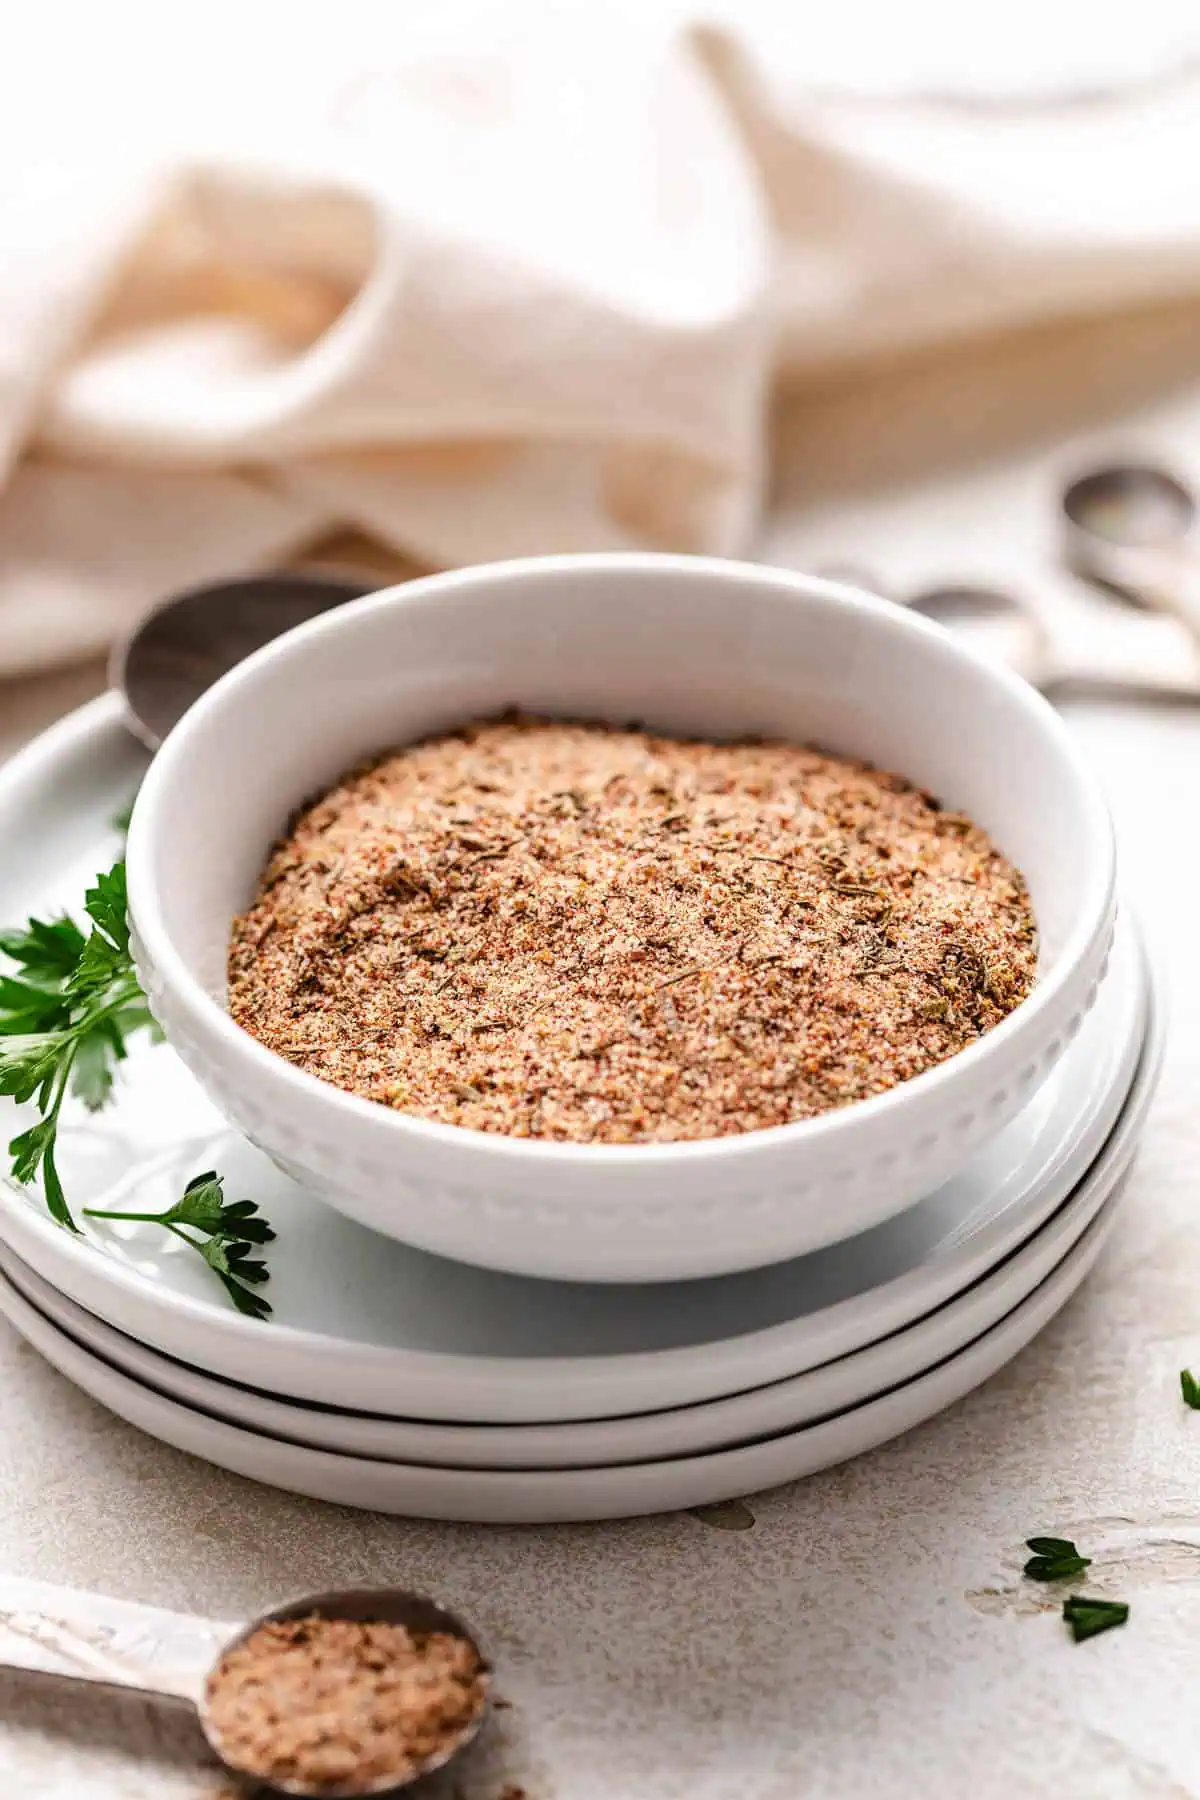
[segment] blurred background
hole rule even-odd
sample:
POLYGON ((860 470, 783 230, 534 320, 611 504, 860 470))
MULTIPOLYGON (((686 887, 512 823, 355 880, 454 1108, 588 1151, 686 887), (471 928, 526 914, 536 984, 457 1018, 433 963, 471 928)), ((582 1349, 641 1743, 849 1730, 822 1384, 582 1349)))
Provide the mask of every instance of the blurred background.
MULTIPOLYGON (((52 3, 14 26, 0 78, 0 751, 102 684, 104 652, 153 605, 194 585, 281 567, 325 567, 371 581, 496 557, 567 550, 647 548, 748 556, 851 574, 904 601, 965 587, 1019 602, 1024 660, 1036 625, 1036 679, 1188 701, 1200 693, 1187 502, 1200 473, 1200 19, 1191 0, 1153 0, 1115 11, 1045 0, 982 13, 935 4, 595 3, 160 7, 52 3), (1063 513, 1063 490, 1081 472, 1128 464, 1172 474, 1184 491, 1154 568, 1099 588, 1063 513)), ((1144 530, 1107 512, 1108 536, 1144 530)), ((979 625, 973 598, 955 621, 979 625)))

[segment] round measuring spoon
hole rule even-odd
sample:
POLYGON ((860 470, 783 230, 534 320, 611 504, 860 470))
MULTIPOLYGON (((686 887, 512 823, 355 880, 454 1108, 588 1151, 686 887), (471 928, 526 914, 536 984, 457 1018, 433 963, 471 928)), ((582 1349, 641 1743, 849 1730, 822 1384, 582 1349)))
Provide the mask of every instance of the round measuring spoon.
POLYGON ((1193 701, 1200 695, 1200 683, 1191 667, 1175 668, 1174 644, 1165 645, 1156 634, 1151 642, 1142 635, 1143 623, 1158 633, 1152 621, 1120 620, 1120 610, 1092 601, 1088 609, 1096 618, 1057 618, 1052 607, 1018 591, 977 582, 947 582, 908 594, 896 591, 860 565, 847 562, 822 566, 813 572, 864 589, 918 612, 969 642, 981 654, 1009 668, 1045 693, 1079 687, 1108 694, 1193 701))
POLYGON ((1173 475, 1151 466, 1121 465, 1092 471, 1068 484, 1062 498, 1066 558, 1075 572, 1115 590, 1152 610, 1176 615, 1200 641, 1200 554, 1193 537, 1198 511, 1194 497, 1173 475))
POLYGON ((258 1771, 243 1768, 224 1754, 221 1738, 211 1718, 207 1698, 209 1677, 219 1666, 223 1657, 265 1624, 318 1615, 322 1618, 402 1625, 415 1634, 445 1633, 462 1640, 477 1654, 482 1670, 480 1703, 475 1713, 449 1743, 399 1782, 390 1776, 358 1788, 346 1784, 311 1787, 294 1780, 276 1778, 269 1789, 308 1800, 327 1800, 331 1792, 346 1800, 397 1793, 454 1760, 477 1735, 487 1714, 490 1671, 472 1634, 457 1616, 426 1597, 394 1587, 344 1589, 306 1596, 256 1617, 223 1646, 210 1668, 193 1676, 156 1681, 153 1668, 145 1669, 94 1644, 72 1640, 69 1654, 77 1669, 59 1679, 133 1690, 153 1698, 181 1701, 194 1707, 204 1738, 219 1761, 233 1775, 263 1780, 258 1771))
POLYGON ((129 728, 153 751, 201 693, 253 652, 303 622, 385 585, 383 579, 350 572, 346 574, 268 574, 199 587, 168 599, 148 614, 113 651, 109 664, 110 684, 123 696, 129 728))

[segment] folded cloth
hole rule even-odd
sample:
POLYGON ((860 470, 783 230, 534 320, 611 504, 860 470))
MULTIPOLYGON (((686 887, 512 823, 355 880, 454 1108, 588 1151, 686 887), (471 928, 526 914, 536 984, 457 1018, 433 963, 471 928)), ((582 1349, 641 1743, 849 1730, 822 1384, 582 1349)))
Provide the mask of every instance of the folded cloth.
POLYGON ((986 330, 1200 290, 1199 84, 1184 70, 1074 93, 915 89, 911 65, 889 85, 877 48, 859 91, 813 79, 798 26, 781 35, 779 10, 745 4, 731 26, 677 5, 443 4, 434 9, 349 4, 331 8, 154 9, 126 16, 72 9, 70 66, 30 29, 0 75, 0 674, 94 652, 155 598, 180 586, 280 561, 331 528, 356 528, 427 567, 538 552, 645 547, 724 553, 745 550, 761 504, 767 403, 774 384, 986 330))

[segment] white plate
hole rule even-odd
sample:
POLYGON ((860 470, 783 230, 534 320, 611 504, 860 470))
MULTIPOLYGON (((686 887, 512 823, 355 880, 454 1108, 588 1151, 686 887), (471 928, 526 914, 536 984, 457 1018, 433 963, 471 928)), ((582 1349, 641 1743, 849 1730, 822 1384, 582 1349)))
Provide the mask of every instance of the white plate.
POLYGON ((342 1456, 251 1433, 170 1399, 118 1372, 47 1319, 0 1275, 0 1310, 47 1360, 84 1391, 130 1423, 162 1441, 251 1479, 325 1501, 387 1513, 479 1523, 549 1523, 633 1516, 706 1504, 775 1486, 841 1462, 905 1432, 953 1403, 1009 1362, 1059 1311, 1090 1269, 1111 1228, 1120 1203, 1114 1198, 1044 1283, 1005 1319, 956 1356, 881 1397, 816 1425, 715 1454, 597 1469, 517 1471, 447 1469, 342 1456))
POLYGON ((168 1396, 227 1421, 311 1448, 376 1459, 474 1469, 591 1467, 693 1455, 810 1424, 861 1403, 930 1369, 991 1328, 1031 1293, 1069 1253, 1123 1179, 1135 1152, 1160 1069, 1163 1033, 1156 1009, 1133 1087, 1113 1133, 1072 1196, 1030 1240, 983 1280, 923 1320, 861 1351, 786 1381, 714 1402, 632 1417, 542 1426, 477 1426, 424 1424, 300 1406, 218 1380, 159 1354, 107 1325, 59 1293, 12 1253, 0 1249, 0 1269, 39 1311, 118 1370, 168 1396))
MULTIPOLYGON (((657 1286, 591 1287, 500 1275, 429 1256, 357 1227, 299 1189, 223 1121, 168 1049, 149 1049, 133 1058, 115 1104, 93 1120, 79 1111, 65 1121, 60 1162, 77 1203, 149 1210, 170 1203, 190 1175, 212 1166, 226 1172, 230 1194, 258 1198, 281 1235, 271 1248, 273 1320, 265 1326, 234 1314, 198 1257, 153 1227, 96 1227, 89 1241, 72 1237, 49 1221, 40 1197, 0 1180, 0 1237, 54 1287, 100 1318, 163 1352, 228 1380, 331 1406, 430 1420, 505 1423, 581 1420, 688 1405, 789 1378, 903 1328, 982 1278, 1051 1216, 1090 1165, 1122 1108, 1143 1039, 1147 979, 1128 919, 1119 931, 1110 974, 1078 1038, 1017 1120, 937 1193, 886 1225, 791 1264, 709 1281, 657 1286)), ((144 760, 106 699, 56 726, 17 773, 0 773, 0 827, 9 850, 0 873, 0 925, 49 906, 76 905, 89 878, 118 848, 108 818, 129 796, 144 760)))

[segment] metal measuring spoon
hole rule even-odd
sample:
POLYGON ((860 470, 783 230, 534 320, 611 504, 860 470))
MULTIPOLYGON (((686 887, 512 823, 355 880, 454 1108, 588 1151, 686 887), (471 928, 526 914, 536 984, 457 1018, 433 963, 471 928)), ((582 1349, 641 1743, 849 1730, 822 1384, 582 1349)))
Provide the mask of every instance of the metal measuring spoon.
MULTIPOLYGON (((263 1778, 228 1761, 206 1706, 208 1679, 223 1657, 263 1625, 318 1614, 324 1618, 396 1624, 422 1634, 442 1632, 464 1640, 481 1660, 483 1695, 478 1711, 442 1753, 428 1759, 417 1772, 399 1783, 386 1777, 365 1788, 334 1790, 348 1800, 401 1792, 415 1781, 446 1766, 475 1739, 487 1714, 490 1670, 471 1632, 456 1615, 425 1597, 394 1587, 344 1589, 310 1595, 259 1615, 224 1643, 209 1665, 174 1667, 143 1622, 155 1618, 153 1608, 125 1608, 121 1602, 64 1593, 63 1598, 71 1609, 86 1607, 93 1616, 112 1615, 118 1622, 125 1611, 138 1615, 129 1632, 132 1643, 129 1654, 119 1654, 101 1641, 93 1629, 86 1634, 56 1622, 53 1614, 5 1612, 4 1629, 16 1633, 25 1653, 10 1662, 0 1650, 0 1668, 39 1669, 59 1679, 133 1691, 149 1697, 184 1703, 194 1710, 205 1739, 220 1763, 235 1776, 263 1778), (27 1652, 31 1643, 48 1652, 44 1662, 27 1652)), ((273 1783, 268 1790, 318 1800, 330 1793, 330 1787, 312 1788, 286 1780, 273 1783)), ((167 1622, 173 1615, 159 1614, 167 1622)))
MULTIPOLYGON (((1180 661, 1175 643, 1162 643, 1155 622, 1119 621, 1119 611, 1094 600, 1087 607, 1096 617, 1056 619, 1054 612, 1015 590, 968 582, 945 583, 910 594, 896 591, 863 566, 847 562, 822 565, 814 573, 865 590, 921 613, 1048 694, 1072 687, 1105 694, 1194 702, 1200 695, 1200 684, 1194 669, 1174 667, 1180 661), (1144 635, 1146 625, 1155 634, 1151 640, 1144 635)), ((1174 496, 1160 495, 1163 510, 1192 504, 1182 489, 1174 496)), ((1110 518, 1107 530, 1114 531, 1117 523, 1110 518)), ((1151 529, 1148 517, 1142 530, 1151 529)))
POLYGON ((1170 473, 1150 466, 1129 465, 1098 469, 1069 483, 1062 498, 1066 558, 1073 571, 1112 589, 1154 611, 1174 614, 1200 641, 1200 550, 1192 539, 1198 513, 1194 496, 1170 473))
POLYGON ((1066 690, 1118 697, 1195 702, 1200 691, 1189 672, 1172 673, 1171 660, 1127 639, 1128 624, 1114 637, 1109 634, 1107 622, 1083 620, 1056 625, 1053 616, 1016 591, 961 584, 917 592, 907 604, 952 631, 988 658, 994 659, 1051 697, 1066 690))
POLYGON ((203 692, 250 654, 301 623, 386 585, 384 579, 347 571, 347 575, 291 573, 268 574, 199 587, 164 601, 134 627, 131 633, 114 647, 109 664, 110 685, 123 696, 128 726, 151 750, 157 749, 174 724, 203 692))

